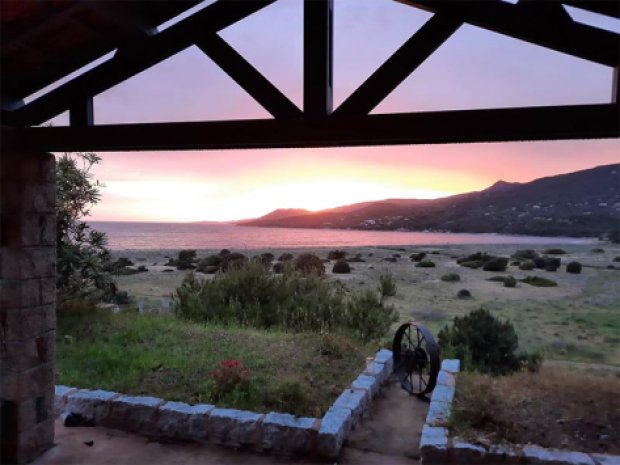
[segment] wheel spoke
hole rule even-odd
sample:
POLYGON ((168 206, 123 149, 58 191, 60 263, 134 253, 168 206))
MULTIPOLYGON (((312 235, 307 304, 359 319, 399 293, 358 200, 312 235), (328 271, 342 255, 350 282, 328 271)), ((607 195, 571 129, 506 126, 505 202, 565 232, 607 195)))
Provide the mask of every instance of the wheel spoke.
POLYGON ((417 337, 417 341, 418 343, 417 347, 420 347, 421 343, 420 334, 420 332, 418 328, 416 328, 417 337))
POLYGON ((410 331, 410 327, 408 327, 407 330, 407 338, 409 342, 409 346, 411 349, 414 345, 411 339, 410 331))

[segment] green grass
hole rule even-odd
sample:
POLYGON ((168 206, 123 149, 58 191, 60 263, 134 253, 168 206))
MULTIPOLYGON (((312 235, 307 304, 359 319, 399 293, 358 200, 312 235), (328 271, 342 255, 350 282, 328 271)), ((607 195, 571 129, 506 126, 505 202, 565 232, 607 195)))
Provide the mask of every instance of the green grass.
POLYGON ((151 395, 166 399, 196 403, 212 402, 212 386, 209 372, 217 368, 222 360, 233 359, 241 361, 250 371, 249 388, 241 392, 234 391, 217 403, 223 406, 260 411, 284 411, 299 415, 321 416, 340 393, 363 369, 365 358, 376 350, 342 336, 305 333, 292 334, 280 332, 217 326, 181 321, 171 317, 141 315, 125 312, 115 315, 89 308, 89 312, 79 311, 59 312, 57 344, 57 383, 83 388, 98 388, 138 395, 151 395))

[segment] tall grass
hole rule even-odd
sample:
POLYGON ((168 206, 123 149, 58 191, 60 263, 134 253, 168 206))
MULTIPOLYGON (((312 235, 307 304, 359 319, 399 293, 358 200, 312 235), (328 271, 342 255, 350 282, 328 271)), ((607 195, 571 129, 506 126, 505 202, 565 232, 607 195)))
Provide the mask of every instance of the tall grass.
POLYGON ((258 263, 250 262, 239 268, 216 274, 212 280, 200 280, 190 272, 176 291, 174 298, 176 315, 181 318, 197 321, 228 324, 232 323, 247 327, 263 329, 272 327, 295 332, 311 331, 318 332, 344 331, 352 334, 364 341, 380 338, 386 333, 397 317, 397 313, 393 307, 384 305, 375 292, 369 290, 360 294, 348 294, 340 283, 314 273, 307 273, 287 267, 278 275, 273 275, 258 263))

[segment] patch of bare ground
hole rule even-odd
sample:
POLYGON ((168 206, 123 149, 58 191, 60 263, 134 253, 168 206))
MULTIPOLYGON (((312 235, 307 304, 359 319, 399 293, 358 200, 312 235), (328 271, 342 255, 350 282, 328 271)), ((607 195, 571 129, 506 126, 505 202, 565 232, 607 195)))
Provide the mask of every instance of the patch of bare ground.
POLYGON ((543 447, 576 450, 584 452, 620 454, 620 379, 614 374, 592 374, 586 371, 555 368, 544 368, 538 373, 520 373, 503 377, 492 377, 475 373, 462 373, 457 382, 457 391, 452 416, 450 420, 452 433, 475 443, 486 445, 493 443, 536 444, 543 447))

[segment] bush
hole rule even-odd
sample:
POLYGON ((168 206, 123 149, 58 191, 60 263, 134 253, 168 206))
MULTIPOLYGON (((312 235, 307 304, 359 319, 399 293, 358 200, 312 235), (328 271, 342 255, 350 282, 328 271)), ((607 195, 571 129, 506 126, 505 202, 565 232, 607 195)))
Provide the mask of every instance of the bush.
POLYGON ((465 289, 462 289, 457 292, 457 297, 461 299, 465 299, 473 297, 472 296, 469 290, 465 289))
POLYGON ((611 261, 616 262, 620 262, 620 256, 617 256, 611 261))
POLYGON ((435 263, 434 262, 425 260, 426 261, 421 261, 417 263, 416 263, 415 267, 424 268, 430 268, 435 267, 435 263))
POLYGON ((500 272, 505 271, 508 264, 508 258, 501 257, 497 257, 489 260, 483 265, 483 270, 486 271, 500 272))
POLYGON ((386 257, 381 260, 388 262, 395 263, 399 260, 397 258, 393 257, 386 257))
POLYGON ((326 257, 330 260, 336 260, 345 259, 347 254, 347 252, 339 250, 333 250, 328 253, 328 257, 326 257))
POLYGON ((507 276, 503 283, 504 287, 511 288, 515 288, 517 283, 517 280, 512 276, 507 276))
POLYGON ((145 265, 140 265, 139 267, 138 265, 137 271, 140 272, 148 272, 148 270, 145 265))
POLYGON ((425 258, 427 254, 425 252, 421 252, 419 253, 415 253, 411 255, 410 256, 411 261, 419 262, 423 260, 425 258))
POLYGON ((488 310, 478 309, 463 317, 454 317, 452 328, 446 325, 438 334, 438 340, 441 347, 449 353, 454 353, 462 362, 465 369, 473 370, 495 375, 504 375, 520 370, 520 358, 514 353, 518 347, 518 338, 513 325, 508 321, 503 322, 494 317, 488 310))
POLYGON ((459 274, 455 273, 449 273, 442 276, 441 275, 441 280, 445 282, 457 282, 461 279, 459 274))
POLYGON ((295 269, 303 273, 308 274, 316 274, 321 275, 325 273, 325 268, 322 260, 317 256, 313 254, 308 253, 304 253, 296 258, 294 261, 294 265, 295 269))
POLYGON ((210 391, 211 396, 210 400, 217 403, 234 391, 247 391, 250 383, 250 370, 245 367, 240 361, 234 360, 223 360, 217 369, 209 372, 208 374, 212 384, 210 391))
POLYGON ((272 276, 260 263, 248 262, 239 268, 216 274, 212 280, 198 280, 192 272, 188 274, 174 295, 174 311, 178 317, 197 321, 235 324, 263 329, 275 327, 296 332, 307 331, 317 332, 339 330, 352 333, 364 341, 380 338, 388 331, 398 314, 393 307, 383 305, 375 292, 367 291, 360 294, 345 295, 341 284, 313 273, 307 274, 289 267, 284 267, 282 275, 272 276))
POLYGON ((380 274, 379 279, 379 292, 382 299, 396 295, 397 289, 392 273, 388 271, 380 274))
POLYGON ((551 248, 549 249, 543 250, 543 254, 552 255, 561 255, 566 254, 566 251, 562 249, 558 248, 551 248))
POLYGON ((568 273, 577 274, 581 273, 582 269, 582 265, 578 262, 574 261, 573 262, 569 262, 566 266, 566 270, 568 273))
POLYGON ((248 262, 248 258, 243 254, 236 252, 232 252, 227 254, 221 255, 222 261, 219 268, 223 271, 228 271, 234 269, 238 269, 244 266, 248 262))
POLYGON ((511 257, 516 259, 523 260, 532 260, 539 257, 539 255, 535 250, 531 249, 523 249, 521 250, 517 250, 511 257))
POLYGON ((536 276, 528 276, 520 281, 529 284, 536 287, 553 287, 557 286, 557 282, 552 280, 536 276))
POLYGON ((344 274, 352 272, 350 266, 347 261, 343 259, 338 259, 333 266, 332 272, 338 274, 344 274))
POLYGON ((603 253, 606 251, 602 248, 594 248, 590 251, 593 253, 603 253))
POLYGON ((196 267, 193 264, 196 257, 196 251, 191 249, 186 249, 179 252, 177 260, 173 262, 172 266, 176 266, 178 270, 192 269, 196 267))
POLYGON ((293 254, 289 253, 284 253, 279 256, 278 261, 282 262, 289 261, 293 260, 294 256, 293 254))
POLYGON ((527 260, 519 265, 519 269, 521 270, 528 271, 532 270, 536 267, 534 262, 531 260, 527 260))
POLYGON ((210 255, 200 260, 196 268, 196 271, 206 273, 209 268, 215 267, 219 270, 219 267, 222 262, 221 256, 217 255, 210 255))
POLYGON ((459 263, 460 266, 465 267, 472 269, 477 269, 483 266, 484 262, 481 260, 473 260, 469 261, 464 261, 459 263))

